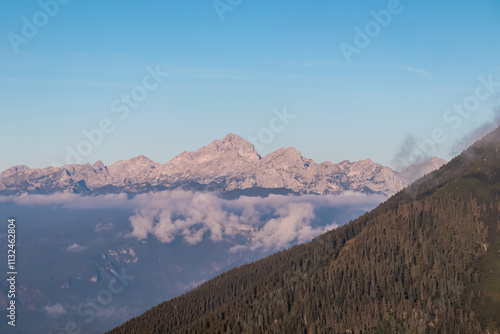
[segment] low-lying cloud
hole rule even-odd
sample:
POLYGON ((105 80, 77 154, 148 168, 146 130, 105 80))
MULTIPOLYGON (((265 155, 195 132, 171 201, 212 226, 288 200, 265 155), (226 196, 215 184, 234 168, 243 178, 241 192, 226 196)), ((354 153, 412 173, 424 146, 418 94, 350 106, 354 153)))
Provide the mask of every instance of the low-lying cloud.
MULTIPOLYGON (((129 218, 131 229, 125 235, 144 241, 151 237, 163 243, 170 243, 177 239, 181 239, 188 244, 195 245, 208 238, 211 242, 229 241, 235 242, 230 251, 249 250, 272 250, 285 248, 294 242, 306 242, 320 234, 337 227, 337 222, 332 220, 319 222, 317 211, 323 208, 341 207, 345 209, 369 210, 385 199, 385 196, 347 192, 341 195, 307 195, 297 196, 271 195, 267 197, 249 197, 243 196, 237 199, 229 200, 218 197, 213 193, 207 193, 176 190, 141 194, 129 198, 125 194, 113 195, 85 196, 69 193, 49 195, 28 195, 5 197, 0 198, 0 202, 12 202, 18 205, 52 206, 78 210, 97 209, 107 208, 133 210, 129 218)), ((99 232, 113 228, 112 223, 99 223, 94 230, 99 232)), ((84 246, 74 244, 67 248, 67 252, 78 252, 84 250, 84 246)))
POLYGON ((285 248, 295 241, 300 242, 308 241, 318 235, 338 226, 333 220, 324 225, 317 225, 315 210, 322 207, 347 206, 351 205, 372 207, 386 197, 348 193, 341 195, 312 195, 294 196, 272 195, 265 198, 244 196, 234 200, 225 200, 209 193, 199 193, 175 191, 149 194, 149 200, 141 203, 146 206, 138 209, 130 219, 133 230, 130 235, 144 241, 151 235, 163 243, 169 243, 181 236, 185 242, 192 245, 199 243, 207 236, 214 242, 225 240, 232 240, 239 236, 245 238, 248 242, 231 247, 232 251, 247 249, 256 250, 268 250, 285 248))
POLYGON ((97 224, 94 230, 95 230, 95 232, 107 231, 113 229, 113 225, 114 226, 112 222, 102 222, 97 224))
POLYGON ((88 247, 80 245, 76 243, 74 243, 66 248, 66 250, 70 253, 77 253, 82 251, 86 249, 88 247))
POLYGON ((67 313, 67 311, 61 303, 57 303, 57 304, 46 306, 44 307, 44 311, 46 312, 48 316, 53 317, 67 313))

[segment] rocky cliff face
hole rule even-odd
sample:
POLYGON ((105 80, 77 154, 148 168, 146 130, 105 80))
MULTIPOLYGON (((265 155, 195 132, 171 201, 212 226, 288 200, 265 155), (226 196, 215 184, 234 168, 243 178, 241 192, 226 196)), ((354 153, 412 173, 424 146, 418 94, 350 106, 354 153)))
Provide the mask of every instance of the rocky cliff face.
POLYGON ((251 143, 234 134, 229 134, 222 140, 216 140, 195 152, 184 152, 165 164, 157 163, 143 156, 105 166, 101 161, 91 164, 31 169, 26 166, 15 166, 0 174, 0 195, 31 193, 74 192, 79 193, 103 193, 126 192, 137 193, 149 191, 180 188, 197 190, 212 189, 232 190, 254 188, 265 188, 269 189, 284 188, 297 193, 334 194, 350 191, 391 195, 425 174, 437 169, 445 163, 444 159, 434 158, 425 163, 414 165, 400 173, 389 168, 375 163, 368 159, 356 162, 345 161, 335 164, 329 162, 317 163, 302 156, 300 152, 293 147, 280 149, 263 157, 259 156, 251 143))

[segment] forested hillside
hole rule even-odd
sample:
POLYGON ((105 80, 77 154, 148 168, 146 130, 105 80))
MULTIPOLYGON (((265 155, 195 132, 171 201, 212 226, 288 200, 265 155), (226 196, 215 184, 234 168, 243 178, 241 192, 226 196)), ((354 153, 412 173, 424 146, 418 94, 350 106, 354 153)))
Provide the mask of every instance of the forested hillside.
POLYGON ((500 130, 497 129, 439 170, 421 179, 372 211, 346 225, 322 235, 309 243, 297 246, 254 263, 237 268, 221 275, 182 296, 161 304, 110 332, 114 333, 500 333, 500 152, 500 130))

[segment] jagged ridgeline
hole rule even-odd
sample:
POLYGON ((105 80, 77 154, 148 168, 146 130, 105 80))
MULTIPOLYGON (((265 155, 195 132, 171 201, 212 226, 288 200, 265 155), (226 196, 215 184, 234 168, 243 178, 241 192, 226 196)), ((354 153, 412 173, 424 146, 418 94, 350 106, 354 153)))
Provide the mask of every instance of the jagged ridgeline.
POLYGON ((126 161, 119 161, 106 167, 101 160, 93 164, 71 164, 60 167, 50 167, 39 169, 32 169, 26 166, 13 166, 0 174, 0 195, 43 194, 66 192, 91 195, 117 193, 144 193, 148 192, 179 189, 197 191, 205 191, 220 190, 230 197, 236 193, 251 195, 257 193, 338 194, 348 191, 373 194, 392 195, 413 181, 443 165, 445 161, 437 157, 411 165, 401 173, 367 159, 355 162, 343 161, 336 164, 329 162, 316 163, 312 160, 305 157, 293 147, 279 149, 262 157, 255 150, 253 144, 234 134, 229 134, 222 140, 216 140, 194 152, 183 152, 165 164, 156 163, 143 155, 126 161))
POLYGON ((254 263, 231 270, 213 279, 187 294, 161 304, 109 332, 114 333, 500 333, 500 203, 500 129, 497 129, 437 171, 424 177, 408 188, 398 193, 374 210, 342 227, 327 233, 306 244, 299 245, 254 263))

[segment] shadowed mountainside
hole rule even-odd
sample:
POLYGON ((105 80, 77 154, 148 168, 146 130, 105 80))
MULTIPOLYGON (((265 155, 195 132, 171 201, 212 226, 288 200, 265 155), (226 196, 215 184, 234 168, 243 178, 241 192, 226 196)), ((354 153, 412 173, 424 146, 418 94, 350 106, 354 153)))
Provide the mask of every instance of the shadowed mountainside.
POLYGON ((500 128, 473 145, 445 166, 417 181, 370 212, 344 226, 326 233, 306 244, 299 245, 251 264, 234 269, 219 276, 184 295, 158 305, 142 315, 127 322, 108 333, 375 333, 500 333, 500 202, 500 128))

